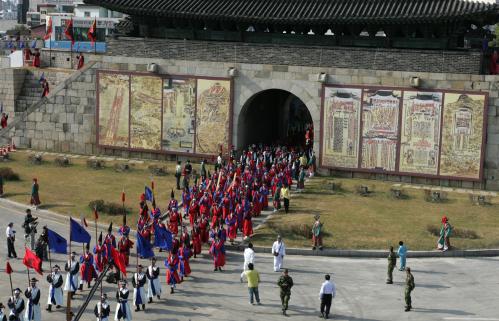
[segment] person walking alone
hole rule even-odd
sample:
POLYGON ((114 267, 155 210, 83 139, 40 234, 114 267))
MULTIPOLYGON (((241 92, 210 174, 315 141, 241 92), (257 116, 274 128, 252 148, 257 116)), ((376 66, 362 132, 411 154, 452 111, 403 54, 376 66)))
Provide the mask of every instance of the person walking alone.
POLYGON ((178 161, 176 167, 175 173, 176 181, 176 189, 178 190, 182 189, 180 187, 180 181, 182 174, 182 172, 181 161, 178 161))
POLYGON ((391 245, 390 250, 388 257, 388 263, 387 278, 386 283, 389 284, 393 284, 393 271, 396 265, 396 262, 397 258, 395 253, 394 252, 393 245, 392 247, 391 245))
POLYGON ((412 308, 412 303, 411 292, 414 290, 415 286, 414 278, 409 267, 407 267, 406 270, 406 276, 405 297, 405 301, 406 305, 405 308, 405 312, 409 312, 412 308))
POLYGON ((250 241, 248 244, 248 246, 244 251, 244 262, 243 271, 247 271, 248 269, 248 265, 251 264, 249 263, 254 264, 255 253, 253 249, 253 245, 250 241))
POLYGON ((17 258, 17 254, 15 250, 14 244, 15 240, 15 231, 13 228, 13 224, 14 223, 10 222, 6 230, 7 244, 8 254, 8 258, 17 258))
POLYGON ((403 241, 399 241, 398 255, 400 259, 400 271, 404 271, 406 266, 407 248, 404 244, 404 242, 403 241))
POLYGON ((251 263, 248 264, 248 269, 247 271, 243 271, 240 277, 241 284, 243 280, 244 275, 247 279, 248 289, 249 294, 250 304, 254 305, 254 298, 255 298, 258 305, 260 305, 260 299, 259 294, 258 287, 260 280, 259 274, 258 271, 254 270, 254 265, 251 263))
POLYGON ((284 269, 283 274, 279 279, 277 283, 277 284, 280 288, 280 295, 282 307, 282 314, 285 315, 288 308, 288 303, 290 299, 291 291, 291 289, 293 285, 293 280, 288 274, 288 269, 284 269))
POLYGON ((325 280, 322 285, 319 293, 321 302, 320 309, 321 313, 320 317, 326 319, 328 319, 330 311, 332 300, 336 295, 336 288, 335 284, 331 281, 330 280, 330 276, 331 275, 327 274, 325 276, 325 280))
POLYGON ((285 245, 280 235, 278 235, 276 240, 273 244, 272 249, 272 253, 274 257, 274 272, 278 272, 282 267, 283 263, 283 259, 285 255, 285 245))

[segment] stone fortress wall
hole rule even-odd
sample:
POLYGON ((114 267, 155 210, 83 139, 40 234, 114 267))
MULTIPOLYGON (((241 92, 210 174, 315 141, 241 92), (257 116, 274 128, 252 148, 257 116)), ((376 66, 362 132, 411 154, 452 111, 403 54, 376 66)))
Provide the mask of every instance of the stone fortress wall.
MULTIPOLYGON (((238 134, 239 116, 245 103, 254 95, 266 89, 281 89, 293 93, 308 107, 314 123, 316 139, 314 149, 319 154, 319 147, 322 83, 316 80, 319 73, 328 73, 327 84, 409 87, 411 77, 419 77, 422 82, 420 89, 439 89, 485 91, 489 93, 484 179, 483 183, 374 174, 346 173, 346 175, 387 179, 398 181, 431 184, 447 186, 499 190, 499 77, 479 75, 479 53, 466 51, 460 52, 343 48, 298 47, 262 45, 140 39, 112 39, 109 43, 109 52, 105 55, 86 54, 86 61, 96 61, 94 65, 68 84, 38 109, 28 115, 26 122, 21 122, 12 132, 18 146, 42 150, 86 154, 104 154, 127 157, 166 159, 172 156, 162 154, 104 149, 96 146, 96 70, 110 70, 146 72, 148 62, 159 65, 159 74, 227 77, 227 70, 232 67, 237 69, 237 75, 234 81, 233 124, 233 144, 238 146, 238 134)), ((5 95, 4 109, 8 112, 22 113, 17 98, 22 87, 37 77, 39 71, 31 69, 6 69, 0 73, 0 95, 5 95)), ((67 52, 51 51, 52 67, 68 68, 72 65, 67 52)), ((54 69, 44 69, 45 75, 52 75, 54 82, 62 82, 68 75, 54 69)), ((49 52, 42 53, 47 66, 49 52)))

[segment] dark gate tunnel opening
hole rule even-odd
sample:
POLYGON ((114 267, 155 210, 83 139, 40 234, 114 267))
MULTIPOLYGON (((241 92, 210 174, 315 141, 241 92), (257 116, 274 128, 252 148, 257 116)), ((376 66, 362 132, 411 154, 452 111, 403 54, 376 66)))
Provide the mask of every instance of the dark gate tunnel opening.
POLYGON ((264 145, 281 144, 290 146, 303 147, 305 144, 305 133, 307 128, 312 122, 312 118, 305 104, 296 96, 288 91, 277 89, 269 89, 256 94, 249 99, 243 107, 239 117, 238 144, 238 149, 245 149, 248 145, 264 143, 264 145))

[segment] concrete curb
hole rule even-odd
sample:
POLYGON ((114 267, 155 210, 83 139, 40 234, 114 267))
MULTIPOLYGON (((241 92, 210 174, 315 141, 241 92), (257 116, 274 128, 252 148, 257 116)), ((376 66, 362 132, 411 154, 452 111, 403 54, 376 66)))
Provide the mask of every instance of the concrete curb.
MULTIPOLYGON (((289 255, 315 256, 332 257, 369 258, 386 258, 388 255, 388 251, 378 250, 345 250, 329 249, 317 250, 298 248, 286 248, 286 254, 289 255)), ((454 250, 443 252, 435 250, 436 251, 408 251, 408 258, 433 258, 456 257, 486 257, 499 256, 499 249, 480 249, 476 250, 454 250)), ((240 244, 242 245, 226 245, 226 249, 232 251, 243 251, 247 246, 240 244)), ((271 253, 271 247, 254 246, 255 253, 271 253)))

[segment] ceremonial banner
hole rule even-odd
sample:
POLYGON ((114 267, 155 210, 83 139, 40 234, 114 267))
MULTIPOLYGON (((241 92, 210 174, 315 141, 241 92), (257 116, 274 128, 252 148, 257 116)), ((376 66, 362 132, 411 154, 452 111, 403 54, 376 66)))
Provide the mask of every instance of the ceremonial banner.
POLYGON ((396 159, 399 124, 399 113, 401 92, 397 90, 385 90, 378 89, 374 90, 365 90, 363 96, 362 131, 362 142, 361 167, 365 169, 372 169, 390 171, 396 171, 396 159))
POLYGON ((351 168, 357 168, 359 157, 359 143, 360 121, 361 101, 362 89, 326 87, 324 94, 324 107, 322 117, 324 122, 323 127, 322 164, 325 166, 351 168))
POLYGON ((483 138, 485 134, 484 127, 484 117, 486 94, 445 93, 444 100, 442 143, 441 151, 440 170, 440 175, 475 179, 479 179, 482 160, 483 138))
POLYGON ((162 79, 158 77, 132 75, 131 80, 131 93, 130 116, 130 128, 131 148, 158 150, 160 149, 161 137, 161 119, 162 89, 162 79))
POLYGON ((99 106, 98 119, 98 144, 117 147, 129 147, 129 76, 124 74, 112 73, 99 73, 98 82, 98 102, 99 106))
POLYGON ((402 120, 401 127, 400 162, 399 167, 399 172, 405 172, 436 175, 438 170, 438 157, 440 145, 440 131, 442 104, 442 93, 430 92, 404 91, 403 98, 402 120))
POLYGON ((193 152, 194 150, 196 100, 196 79, 190 78, 186 79, 165 79, 163 87, 163 126, 162 149, 170 151, 193 152))
POLYGON ((231 84, 230 80, 197 79, 197 97, 196 132, 196 153, 207 154, 218 154, 221 147, 227 149, 230 141, 229 132, 231 112, 230 108, 231 104, 231 84))

